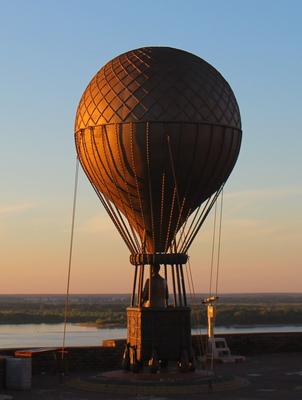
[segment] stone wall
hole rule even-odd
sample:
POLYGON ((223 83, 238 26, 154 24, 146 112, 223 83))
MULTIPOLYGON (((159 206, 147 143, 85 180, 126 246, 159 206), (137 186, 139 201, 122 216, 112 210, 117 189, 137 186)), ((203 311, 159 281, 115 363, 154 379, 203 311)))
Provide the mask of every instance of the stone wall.
MULTIPOLYGON (((32 358, 33 374, 48 373, 57 373, 63 370, 67 372, 91 370, 100 371, 120 368, 125 342, 124 338, 119 340, 105 340, 101 346, 77 347, 66 347, 67 353, 63 366, 59 352, 52 351, 32 353, 32 358)), ((227 342, 233 354, 238 354, 248 356, 267 353, 290 352, 302 352, 302 333, 254 333, 252 334, 233 334, 223 335, 227 342)), ((206 341, 206 336, 192 335, 192 343, 197 355, 201 353, 206 341)), ((5 349, 0 351, 0 356, 10 356, 14 355, 15 349, 5 349)), ((0 380, 2 374, 0 372, 0 380)))
MULTIPOLYGON (((248 356, 262 354, 288 352, 302 352, 302 332, 300 333, 251 333, 222 335, 226 340, 230 349, 233 354, 238 354, 248 356)), ((197 337, 193 337, 193 341, 197 341, 197 337)))
POLYGON ((117 369, 121 367, 122 358, 126 340, 118 340, 113 342, 112 346, 105 342, 103 346, 93 347, 78 347, 68 348, 68 368, 70 371, 79 370, 102 370, 117 369))

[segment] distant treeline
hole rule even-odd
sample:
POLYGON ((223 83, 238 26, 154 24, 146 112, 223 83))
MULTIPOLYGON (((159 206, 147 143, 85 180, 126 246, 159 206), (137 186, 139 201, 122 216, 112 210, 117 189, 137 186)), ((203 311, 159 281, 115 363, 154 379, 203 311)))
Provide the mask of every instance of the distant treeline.
MULTIPOLYGON (((9 302, 2 302, 0 306, 0 324, 20 324, 43 323, 60 323, 64 321, 64 303, 57 302, 55 303, 38 303, 29 302, 24 304, 9 302)), ((114 303, 114 304, 107 303, 103 304, 96 303, 84 303, 69 304, 68 312, 68 322, 77 323, 96 323, 97 320, 100 325, 107 326, 123 326, 125 323, 125 305, 122 303, 118 304, 114 303)))
MULTIPOLYGON (((291 324, 295 325, 298 324, 302 324, 302 304, 283 304, 271 305, 273 304, 252 305, 242 304, 244 305, 224 304, 220 304, 217 306, 216 325, 225 326, 246 325, 287 324, 285 325, 291 324)), ((194 320, 198 321, 199 317, 201 320, 206 321, 206 310, 202 313, 195 307, 193 307, 192 314, 192 321, 195 326, 194 320)))
MULTIPOLYGON (((226 303, 222 304, 218 303, 217 310, 216 325, 226 326, 243 325, 280 324, 302 324, 302 303, 278 304, 230 304, 226 303)), ((64 303, 62 300, 57 302, 49 301, 24 302, 4 301, 4 298, 0 303, 0 324, 19 324, 42 323, 61 323, 64 319, 64 303)), ((126 327, 126 315, 125 310, 128 304, 124 299, 117 302, 94 302, 92 298, 90 301, 81 302, 77 300, 76 302, 71 302, 68 313, 68 322, 77 323, 93 323, 100 327, 126 327)), ((207 323, 206 310, 203 306, 195 304, 192 307, 192 327, 200 326, 204 327, 207 323)))

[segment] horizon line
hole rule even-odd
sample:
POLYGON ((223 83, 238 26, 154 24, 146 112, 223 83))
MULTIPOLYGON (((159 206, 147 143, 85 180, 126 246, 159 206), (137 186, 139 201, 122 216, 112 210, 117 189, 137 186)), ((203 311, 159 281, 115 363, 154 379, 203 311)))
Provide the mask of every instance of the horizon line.
MULTIPOLYGON (((282 294, 286 295, 287 294, 291 294, 302 295, 302 291, 300 292, 292 291, 294 292, 284 292, 280 291, 278 292, 274 291, 270 292, 266 291, 264 292, 229 292, 217 293, 221 296, 226 295, 267 295, 282 294)), ((7 296, 65 296, 66 298, 66 293, 63 293, 58 293, 0 293, 0 297, 7 296)), ((69 296, 97 296, 104 295, 108 296, 112 295, 116 295, 131 296, 131 293, 121 292, 111 293, 90 293, 84 292, 82 293, 70 293, 69 296)), ((197 292, 196 294, 208 295, 208 292, 197 292)))

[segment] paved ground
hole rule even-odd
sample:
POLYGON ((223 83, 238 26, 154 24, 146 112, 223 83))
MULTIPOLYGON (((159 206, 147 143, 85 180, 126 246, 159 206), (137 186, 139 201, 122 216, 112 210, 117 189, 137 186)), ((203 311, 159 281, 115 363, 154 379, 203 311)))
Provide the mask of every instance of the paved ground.
MULTIPOLYGON (((81 377, 74 375, 69 377, 64 384, 60 384, 57 376, 35 376, 33 380, 33 386, 31 391, 26 392, 6 391, 0 395, 0 400, 26 400, 30 399, 37 400, 97 400, 120 400, 132 399, 141 400, 163 400, 172 398, 177 400, 198 399, 225 400, 260 400, 264 399, 285 400, 302 400, 302 353, 286 353, 280 354, 267 355, 248 358, 246 363, 218 365, 216 368, 216 375, 226 376, 230 375, 239 377, 243 382, 248 380, 249 384, 236 389, 230 387, 228 390, 219 391, 211 391, 209 387, 202 392, 197 394, 176 394, 170 395, 167 393, 159 395, 152 394, 152 386, 147 394, 117 394, 113 389, 112 393, 104 393, 100 390, 96 392, 79 390, 78 388, 68 386, 68 380, 74 380, 81 377)), ((83 380, 87 377, 82 376, 83 380)))

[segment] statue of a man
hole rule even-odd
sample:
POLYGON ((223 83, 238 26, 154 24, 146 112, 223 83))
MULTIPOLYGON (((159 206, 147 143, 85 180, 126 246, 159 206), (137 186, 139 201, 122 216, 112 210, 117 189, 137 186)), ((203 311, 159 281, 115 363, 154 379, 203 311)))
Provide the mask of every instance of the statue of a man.
POLYGON ((160 268, 160 264, 155 264, 151 267, 152 269, 151 286, 148 278, 145 283, 143 293, 143 307, 152 307, 163 308, 167 306, 169 294, 168 293, 168 288, 167 283, 165 279, 159 275, 160 268), (149 296, 150 285, 151 287, 151 296, 149 296))

